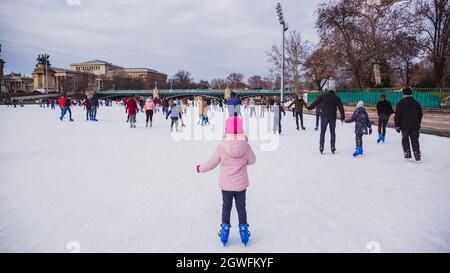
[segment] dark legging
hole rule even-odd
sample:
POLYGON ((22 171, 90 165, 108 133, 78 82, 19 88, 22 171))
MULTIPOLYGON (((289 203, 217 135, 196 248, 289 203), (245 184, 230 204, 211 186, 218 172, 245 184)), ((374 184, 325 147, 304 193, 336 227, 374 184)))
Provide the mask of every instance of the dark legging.
POLYGON ((316 128, 319 128, 319 123, 321 115, 319 111, 318 113, 316 110, 316 128))
POLYGON ((153 110, 146 110, 146 122, 148 123, 149 121, 152 122, 153 114, 153 110))
POLYGON ((379 116, 378 123, 378 134, 381 135, 386 136, 386 129, 389 119, 389 117, 387 116, 379 116))
POLYGON ((296 120, 297 129, 299 129, 299 117, 300 119, 302 129, 304 127, 303 122, 303 112, 295 112, 295 116, 296 120))
POLYGON ((233 198, 234 198, 238 214, 239 222, 239 224, 247 224, 246 201, 246 190, 240 192, 228 191, 223 191, 222 189, 223 204, 222 209, 222 223, 225 224, 230 224, 230 217, 232 208, 233 198))
POLYGON ((363 134, 356 134, 356 147, 363 147, 363 142, 362 137, 363 139, 363 134))

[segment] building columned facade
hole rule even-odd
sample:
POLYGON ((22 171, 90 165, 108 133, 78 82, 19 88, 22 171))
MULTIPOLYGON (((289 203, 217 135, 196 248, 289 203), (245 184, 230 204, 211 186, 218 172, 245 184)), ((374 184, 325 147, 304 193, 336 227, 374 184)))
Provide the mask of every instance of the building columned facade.
POLYGON ((21 75, 20 73, 11 73, 4 76, 4 80, 6 88, 6 92, 13 93, 23 92, 28 93, 33 91, 33 78, 21 75))
POLYGON ((48 65, 46 75, 46 68, 45 64, 38 63, 32 74, 32 78, 33 86, 32 91, 37 91, 42 93, 49 92, 57 92, 61 94, 72 93, 70 94, 91 92, 95 90, 102 89, 104 82, 114 83, 117 77, 122 78, 137 79, 142 80, 148 83, 155 84, 165 83, 167 80, 167 75, 152 69, 146 68, 125 68, 100 60, 94 60, 86 62, 71 64, 69 69, 56 68, 48 65))

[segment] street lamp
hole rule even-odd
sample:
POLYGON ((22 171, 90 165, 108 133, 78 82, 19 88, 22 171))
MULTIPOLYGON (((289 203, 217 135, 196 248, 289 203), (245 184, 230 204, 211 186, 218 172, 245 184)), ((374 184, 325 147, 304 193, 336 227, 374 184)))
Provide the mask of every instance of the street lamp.
POLYGON ((288 29, 288 24, 285 22, 281 4, 279 2, 276 7, 276 11, 279 19, 279 22, 282 27, 282 66, 281 85, 280 102, 282 105, 284 98, 284 87, 285 67, 285 33, 288 29))

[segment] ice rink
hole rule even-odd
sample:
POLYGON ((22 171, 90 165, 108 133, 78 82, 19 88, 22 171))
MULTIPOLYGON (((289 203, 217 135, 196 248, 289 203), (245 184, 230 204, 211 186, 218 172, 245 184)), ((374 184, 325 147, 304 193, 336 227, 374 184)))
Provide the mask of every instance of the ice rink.
MULTIPOLYGON (((376 144, 376 127, 373 135, 364 137, 365 156, 353 159, 354 141, 354 124, 337 125, 337 155, 332 155, 327 144, 325 155, 318 153, 319 133, 314 130, 315 116, 305 116, 306 131, 296 131, 292 114, 288 113, 283 119, 283 132, 273 149, 265 149, 258 138, 250 140, 257 157, 256 164, 249 167, 250 185, 247 196, 248 219, 252 236, 246 249, 240 243, 235 209, 232 213, 232 228, 229 245, 224 248, 218 238, 221 210, 221 193, 218 187, 218 169, 206 174, 196 174, 195 164, 206 162, 219 140, 191 139, 182 135, 191 130, 201 132, 194 113, 186 117, 187 127, 183 133, 171 135, 168 122, 160 113, 156 113, 153 128, 145 128, 143 113, 138 116, 137 129, 129 129, 123 109, 116 106, 109 108, 101 107, 98 112, 99 122, 85 121, 83 108, 75 107, 73 111, 75 122, 59 121, 59 111, 30 106, 15 109, 0 106, 0 252, 7 252, 261 252, 450 252, 450 139, 428 135, 421 135, 423 161, 420 165, 403 160, 400 135, 389 128, 386 144, 376 144)), ((204 130, 222 130, 212 117, 212 125, 204 130)))

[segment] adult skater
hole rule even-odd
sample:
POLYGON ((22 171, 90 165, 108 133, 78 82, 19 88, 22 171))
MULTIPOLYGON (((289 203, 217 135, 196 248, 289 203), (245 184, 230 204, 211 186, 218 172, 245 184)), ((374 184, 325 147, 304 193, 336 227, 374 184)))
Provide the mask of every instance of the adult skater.
POLYGON ((307 109, 312 110, 316 107, 321 104, 321 122, 320 145, 320 153, 323 153, 324 149, 325 136, 328 125, 330 127, 331 143, 331 150, 333 154, 336 152, 336 145, 335 147, 336 139, 336 135, 335 131, 337 115, 337 109, 339 109, 341 121, 342 123, 345 119, 345 113, 343 105, 341 100, 336 94, 335 90, 331 90, 326 93, 318 97, 307 109))
POLYGON ((248 228, 246 205, 246 192, 249 185, 249 180, 247 170, 247 166, 256 163, 256 157, 244 133, 243 124, 242 120, 236 116, 227 118, 226 124, 224 140, 218 145, 210 159, 206 163, 196 166, 197 173, 204 173, 214 169, 220 164, 220 173, 219 186, 222 191, 222 222, 219 236, 224 246, 228 243, 228 239, 231 227, 230 222, 230 215, 234 198, 239 220, 239 231, 242 243, 247 246, 250 235, 248 228))
POLYGON ((371 123, 368 115, 364 107, 364 101, 359 101, 353 114, 350 119, 345 120, 346 123, 350 123, 355 122, 355 132, 356 146, 355 151, 353 154, 353 158, 358 156, 363 155, 363 140, 362 142, 363 135, 367 134, 371 135, 372 133, 371 123))
POLYGON ((411 145, 413 150, 415 159, 417 162, 421 162, 421 154, 419 140, 421 123, 423 115, 422 109, 420 104, 412 97, 412 88, 404 88, 402 91, 405 97, 397 104, 395 114, 395 126, 398 133, 402 132, 402 143, 404 154, 405 159, 412 159, 411 150, 411 145))
POLYGON ((83 105, 86 111, 86 119, 87 121, 90 120, 91 116, 91 102, 88 96, 87 95, 83 102, 83 105))
POLYGON ((129 119, 130 124, 130 128, 136 128, 136 116, 139 111, 139 108, 136 96, 133 97, 127 100, 126 105, 126 107, 129 119))
POLYGON ((90 116, 90 120, 94 121, 98 121, 96 117, 97 115, 97 110, 99 107, 99 101, 96 95, 95 94, 91 97, 90 102, 90 109, 91 107, 90 116))
POLYGON ((51 101, 51 110, 55 110, 55 98, 52 98, 51 101))
POLYGON ((316 124, 315 131, 318 131, 320 118, 321 116, 321 104, 320 104, 316 106, 316 111, 315 115, 316 119, 316 124))
POLYGON ((380 97, 380 101, 377 104, 376 109, 377 107, 378 121, 378 136, 377 143, 384 142, 385 142, 386 130, 390 117, 394 112, 393 108, 390 102, 386 100, 386 97, 383 93, 380 97))
POLYGON ((241 103, 239 99, 237 98, 237 94, 233 91, 232 90, 230 99, 228 100, 227 107, 230 118, 232 116, 238 115, 236 116, 241 116, 241 103))
POLYGON ((155 104, 152 98, 153 97, 150 97, 146 99, 146 102, 144 106, 144 110, 146 115, 146 127, 152 127, 153 115, 156 108, 155 104))
POLYGON ((295 106, 293 110, 296 121, 297 130, 299 130, 300 129, 299 124, 299 117, 300 119, 301 125, 301 129, 303 130, 307 129, 304 127, 303 118, 303 106, 307 105, 303 99, 304 98, 299 98, 297 94, 296 96, 295 94, 293 102, 286 108, 289 108, 294 105, 295 106))
POLYGON ((252 97, 249 102, 250 113, 250 117, 253 117, 253 114, 256 118, 257 117, 256 110, 256 103, 254 99, 252 97))
POLYGON ((285 117, 286 113, 284 109, 279 101, 275 102, 273 108, 274 115, 273 128, 273 132, 275 135, 278 131, 278 134, 281 134, 282 132, 281 122, 282 118, 282 113, 285 117))
POLYGON ((170 115, 171 121, 170 131, 173 132, 173 131, 174 124, 177 132, 179 131, 178 126, 179 128, 179 119, 181 114, 182 116, 182 109, 180 105, 178 105, 174 102, 171 103, 171 108, 168 112, 166 116, 166 118, 167 120, 170 115))
POLYGON ((65 104, 63 108, 62 114, 60 118, 61 122, 68 111, 69 114, 69 121, 71 122, 75 121, 72 118, 72 114, 71 110, 72 102, 71 97, 69 97, 63 101, 65 101, 65 104))
POLYGON ((60 116, 60 120, 62 120, 63 114, 65 109, 66 101, 64 97, 65 96, 61 96, 58 102, 58 107, 59 105, 61 113, 60 116))

